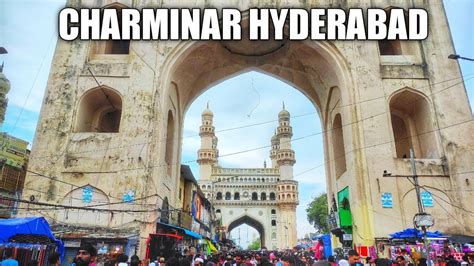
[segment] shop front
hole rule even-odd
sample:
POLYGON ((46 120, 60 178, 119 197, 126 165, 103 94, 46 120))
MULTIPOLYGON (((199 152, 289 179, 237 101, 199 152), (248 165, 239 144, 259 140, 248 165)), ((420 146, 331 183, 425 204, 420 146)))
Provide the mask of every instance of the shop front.
POLYGON ((191 247, 197 247, 202 236, 194 231, 190 230, 177 226, 161 222, 157 222, 157 228, 155 234, 150 234, 147 240, 147 245, 146 258, 152 261, 156 260, 157 257, 163 257, 166 259, 174 255, 175 253, 184 254, 185 250, 191 247))
POLYGON ((116 237, 112 238, 110 237, 90 236, 69 234, 62 236, 65 248, 65 254, 64 258, 61 262, 61 265, 71 265, 73 262, 76 255, 82 245, 90 244, 97 249, 96 263, 104 263, 114 261, 121 255, 124 254, 128 256, 135 254, 138 238, 133 236, 128 238, 122 237, 116 237))

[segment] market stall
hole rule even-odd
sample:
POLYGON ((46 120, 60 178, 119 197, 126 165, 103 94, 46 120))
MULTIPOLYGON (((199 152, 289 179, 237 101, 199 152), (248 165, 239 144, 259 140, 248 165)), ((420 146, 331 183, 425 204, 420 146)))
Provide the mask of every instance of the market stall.
POLYGON ((50 229, 48 222, 42 217, 26 217, 20 218, 4 219, 0 220, 0 262, 3 258, 5 250, 9 249, 13 251, 13 258, 19 261, 20 265, 25 265, 30 261, 36 260, 39 265, 48 265, 47 257, 53 252, 59 252, 62 258, 64 251, 64 247, 63 243, 55 238, 50 229))

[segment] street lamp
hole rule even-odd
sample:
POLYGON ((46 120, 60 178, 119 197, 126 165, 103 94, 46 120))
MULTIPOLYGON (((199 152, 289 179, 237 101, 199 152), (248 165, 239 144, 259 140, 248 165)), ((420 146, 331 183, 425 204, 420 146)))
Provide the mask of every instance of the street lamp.
POLYGON ((455 54, 451 54, 447 57, 450 59, 456 60, 458 59, 462 59, 470 61, 474 61, 474 59, 460 56, 460 55, 455 54))

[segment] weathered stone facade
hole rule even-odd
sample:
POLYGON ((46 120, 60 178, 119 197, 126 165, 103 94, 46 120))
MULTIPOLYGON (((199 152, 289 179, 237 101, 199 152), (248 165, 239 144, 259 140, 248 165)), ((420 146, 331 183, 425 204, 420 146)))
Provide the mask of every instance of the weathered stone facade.
MULTIPOLYGON (((318 109, 324 132, 326 174, 329 198, 345 187, 349 187, 355 244, 372 245, 374 239, 413 225, 412 218, 417 211, 413 187, 406 179, 381 177, 384 170, 399 174, 410 174, 410 163, 406 158, 406 146, 414 145, 418 174, 429 175, 446 174, 450 177, 420 177, 420 184, 433 193, 434 207, 427 209, 437 220, 433 229, 448 233, 474 234, 473 205, 474 146, 472 117, 458 63, 446 57, 455 51, 441 0, 431 1, 336 1, 332 0, 310 1, 183 1, 118 1, 133 8, 152 7, 235 7, 244 11, 255 6, 317 8, 326 7, 421 7, 429 12, 429 37, 424 41, 392 42, 399 49, 380 49, 388 43, 371 41, 283 41, 276 47, 272 41, 251 42, 244 40, 239 42, 173 41, 133 41, 120 47, 117 53, 111 54, 109 50, 100 50, 101 44, 94 41, 58 41, 28 168, 38 174, 28 173, 23 196, 26 201, 34 194, 36 201, 67 205, 69 195, 87 184, 95 187, 105 202, 118 202, 128 190, 134 190, 137 198, 151 196, 134 205, 114 204, 109 208, 159 208, 163 198, 168 197, 170 206, 175 206, 179 176, 180 149, 184 115, 191 102, 204 90, 215 83, 251 69, 271 75, 293 85, 308 97, 318 109), (393 208, 382 208, 380 198, 382 193, 393 193, 393 208), (90 72, 103 86, 99 87, 90 72)), ((158 212, 136 213, 103 213, 104 217, 97 218, 97 213, 84 211, 82 216, 70 220, 58 211, 42 211, 46 218, 63 223, 121 228, 135 224, 144 238, 154 230, 158 212)), ((71 0, 70 5, 76 7, 106 6, 113 1, 71 0)), ((27 210, 22 215, 32 215, 27 210)))
POLYGON ((222 229, 229 236, 232 230, 242 224, 248 224, 257 230, 260 234, 261 246, 270 249, 282 249, 294 247, 297 242, 296 209, 298 202, 298 182, 293 179, 293 166, 296 161, 294 152, 291 146, 292 128, 290 124, 290 113, 284 109, 278 114, 279 125, 276 129, 271 141, 272 147, 269 155, 272 160, 272 166, 267 169, 266 160, 263 168, 226 168, 219 165, 218 160, 218 139, 215 134, 215 128, 213 124, 213 114, 208 105, 202 114, 202 124, 200 128, 201 146, 198 152, 198 161, 200 169, 199 185, 206 196, 211 202, 221 223, 222 229))

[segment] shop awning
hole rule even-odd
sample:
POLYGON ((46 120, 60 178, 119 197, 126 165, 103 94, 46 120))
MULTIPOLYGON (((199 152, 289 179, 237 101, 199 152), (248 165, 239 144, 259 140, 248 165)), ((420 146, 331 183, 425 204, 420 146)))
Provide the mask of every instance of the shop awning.
POLYGON ((194 238, 198 239, 202 239, 202 236, 199 234, 193 231, 188 230, 183 228, 185 234, 194 238))
MULTIPOLYGON (((419 239, 422 238, 422 231, 414 228, 406 228, 408 229, 391 234, 390 233, 390 238, 395 239, 400 239, 415 238, 419 239)), ((437 231, 431 232, 428 231, 426 234, 428 238, 440 238, 444 237, 441 232, 437 231)))
POLYGON ((62 256, 64 253, 64 245, 62 241, 55 238, 46 219, 42 217, 21 217, 23 218, 0 219, 0 243, 8 243, 9 239, 17 235, 43 235, 47 237, 56 243, 58 247, 58 251, 62 256))
POLYGON ((181 233, 188 236, 192 237, 196 239, 201 239, 202 237, 201 235, 193 231, 177 226, 164 223, 160 222, 157 222, 157 224, 159 224, 161 226, 175 230, 176 230, 181 233))

